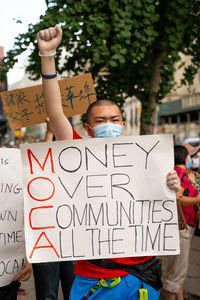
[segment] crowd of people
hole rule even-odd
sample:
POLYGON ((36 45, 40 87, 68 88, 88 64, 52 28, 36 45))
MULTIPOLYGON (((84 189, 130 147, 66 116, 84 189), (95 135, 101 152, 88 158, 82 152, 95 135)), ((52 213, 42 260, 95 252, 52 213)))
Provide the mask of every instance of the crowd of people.
MULTIPOLYGON (((61 280, 64 299, 76 300, 97 299, 110 299, 155 300, 160 298, 160 291, 163 284, 164 295, 164 299, 169 300, 183 300, 185 296, 183 286, 187 273, 189 252, 190 248, 191 240, 198 223, 198 203, 200 203, 199 186, 199 156, 200 146, 194 147, 187 145, 174 146, 175 160, 175 169, 166 175, 166 185, 175 192, 184 218, 180 227, 180 255, 162 257, 162 279, 158 265, 158 259, 152 256, 138 257, 116 258, 114 259, 93 261, 85 260, 75 262, 54 262, 33 264, 33 273, 35 282, 36 300, 56 300, 58 296, 58 286, 59 280, 61 280)), ((61 41, 62 37, 62 30, 57 24, 54 28, 50 28, 40 31, 37 36, 39 51, 41 58, 44 97, 46 110, 49 118, 47 134, 44 141, 51 141, 55 136, 55 140, 64 140, 81 139, 81 137, 77 134, 64 114, 62 108, 61 96, 56 74, 56 69, 54 57, 57 47, 61 41)), ((116 103, 109 100, 98 100, 89 106, 86 113, 86 120, 85 129, 88 135, 93 138, 97 137, 100 138, 117 137, 122 136, 125 124, 123 121, 122 112, 116 103)), ((9 300, 17 300, 17 294, 18 284, 11 296, 11 285, 0 288, 0 299, 9 300)), ((19 281, 27 279, 30 275, 30 267, 28 264, 13 281, 15 285, 19 281)))

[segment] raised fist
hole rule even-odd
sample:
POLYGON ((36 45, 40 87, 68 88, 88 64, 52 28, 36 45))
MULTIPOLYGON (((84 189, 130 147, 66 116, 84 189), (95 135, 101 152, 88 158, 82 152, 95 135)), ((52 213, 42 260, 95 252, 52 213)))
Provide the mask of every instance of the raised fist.
POLYGON ((62 30, 59 25, 54 26, 56 27, 50 27, 46 29, 39 31, 37 35, 37 39, 38 43, 39 51, 41 55, 48 55, 46 54, 55 52, 56 49, 61 41, 62 37, 62 30))

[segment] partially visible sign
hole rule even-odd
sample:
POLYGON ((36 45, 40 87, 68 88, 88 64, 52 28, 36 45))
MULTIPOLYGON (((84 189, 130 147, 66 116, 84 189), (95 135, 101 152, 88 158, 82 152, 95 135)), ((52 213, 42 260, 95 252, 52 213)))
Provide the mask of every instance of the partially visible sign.
MULTIPOLYGON (((3 92, 1 94, 2 99, 5 113, 8 120, 9 125, 11 129, 16 129, 29 126, 36 124, 41 123, 45 121, 47 116, 45 108, 43 94, 42 85, 37 85, 31 87, 3 92)), ((64 112, 67 117, 75 115, 84 113, 89 105, 96 100, 96 96, 93 84, 91 73, 87 73, 87 74, 76 76, 69 78, 59 80, 59 84, 61 92, 62 102, 64 112)))
POLYGON ((25 253, 24 230, 23 205, 22 178, 22 172, 20 152, 19 149, 0 148, 0 170, 1 168, 0 177, 0 287, 8 285, 25 264, 25 253))

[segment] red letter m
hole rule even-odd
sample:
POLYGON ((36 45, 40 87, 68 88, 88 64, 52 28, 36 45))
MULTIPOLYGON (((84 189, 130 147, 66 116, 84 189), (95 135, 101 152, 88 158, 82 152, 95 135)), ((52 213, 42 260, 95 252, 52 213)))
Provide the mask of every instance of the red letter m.
POLYGON ((30 168, 30 173, 33 174, 33 169, 31 156, 32 154, 32 156, 36 161, 42 170, 44 171, 44 168, 47 161, 48 156, 50 157, 51 167, 52 173, 55 173, 54 168, 53 160, 52 155, 52 148, 49 148, 48 152, 44 161, 43 165, 41 165, 37 158, 35 156, 30 149, 27 150, 29 162, 30 168))

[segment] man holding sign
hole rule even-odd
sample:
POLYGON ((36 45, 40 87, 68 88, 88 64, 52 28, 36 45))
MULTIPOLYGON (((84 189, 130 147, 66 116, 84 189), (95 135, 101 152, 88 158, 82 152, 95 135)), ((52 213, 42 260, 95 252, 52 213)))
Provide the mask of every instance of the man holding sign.
MULTIPOLYGON (((159 299, 159 293, 158 291, 161 286, 160 278, 158 273, 157 260, 152 257, 147 256, 145 257, 134 257, 97 260, 89 261, 83 260, 76 263, 75 271, 76 277, 71 291, 70 300, 91 299, 109 299, 110 296, 114 299, 134 299, 132 300, 145 299, 154 300, 159 299)), ((51 122, 53 130, 57 140, 81 139, 75 132, 66 118, 62 110, 61 96, 56 76, 54 57, 56 49, 62 38, 62 31, 57 24, 56 27, 43 30, 39 32, 37 36, 40 56, 42 61, 42 66, 43 88, 46 110, 51 122)), ((113 102, 109 100, 99 100, 89 106, 86 115, 86 123, 85 128, 89 136, 93 138, 117 137, 121 136, 125 125, 122 119, 122 114, 118 106, 113 102)), ((176 172, 172 171, 167 175, 167 183, 168 187, 176 192, 179 190, 180 184, 176 172)))

